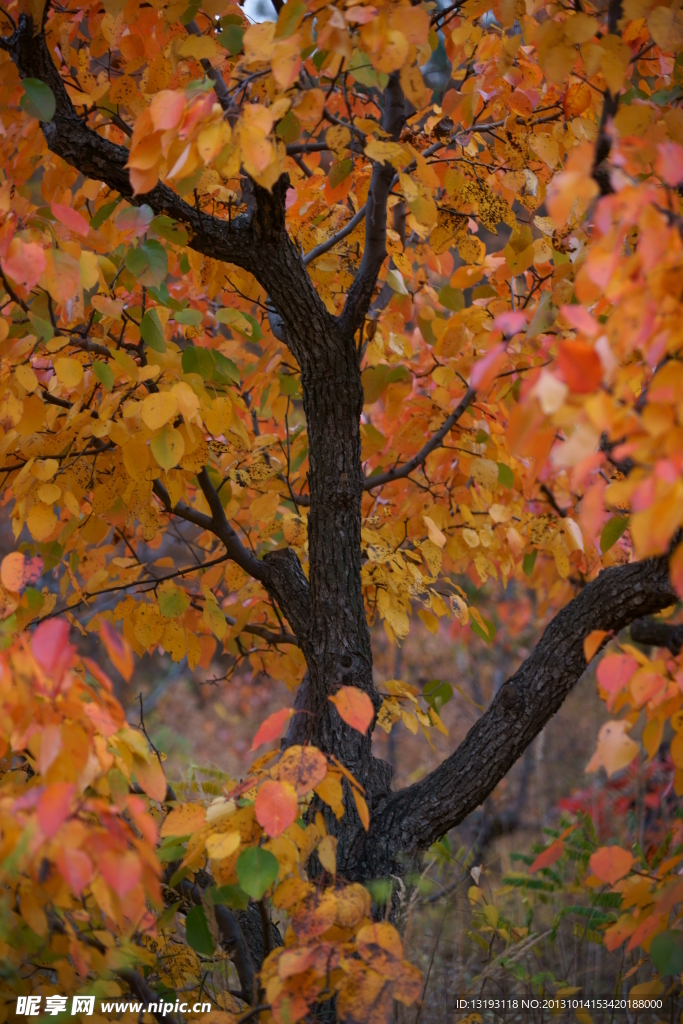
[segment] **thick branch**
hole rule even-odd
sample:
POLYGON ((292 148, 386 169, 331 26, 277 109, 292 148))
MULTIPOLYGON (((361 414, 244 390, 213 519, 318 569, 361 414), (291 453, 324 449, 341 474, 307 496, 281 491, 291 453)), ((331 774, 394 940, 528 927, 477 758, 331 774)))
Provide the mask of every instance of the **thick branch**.
POLYGON ((414 853, 428 846, 460 822, 486 798, 561 705, 586 668, 582 640, 594 629, 617 632, 644 614, 652 614, 671 604, 677 598, 668 577, 668 558, 659 557, 605 570, 555 616, 529 657, 499 691, 485 714, 477 721, 456 751, 421 781, 394 794, 373 815, 366 848, 367 869, 377 877, 390 871, 398 852, 414 853))
MULTIPOLYGON (((370 304, 379 272, 386 255, 386 236, 387 202, 394 178, 394 169, 390 164, 375 162, 366 203, 366 231, 365 248, 359 269, 349 291, 340 319, 343 333, 353 334, 362 323, 370 304)), ((384 105, 383 127, 393 140, 397 140, 405 122, 405 102, 398 75, 393 73, 384 92, 384 105)))
POLYGON ((638 619, 632 623, 630 632, 632 640, 636 643, 648 646, 667 648, 676 658, 683 647, 683 624, 673 625, 662 621, 643 619, 638 619))

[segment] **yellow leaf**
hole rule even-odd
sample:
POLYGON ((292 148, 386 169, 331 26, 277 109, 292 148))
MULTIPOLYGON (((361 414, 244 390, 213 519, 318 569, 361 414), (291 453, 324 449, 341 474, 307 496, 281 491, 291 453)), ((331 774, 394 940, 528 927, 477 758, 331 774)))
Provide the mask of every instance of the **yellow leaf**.
POLYGON ((208 59, 217 55, 219 51, 219 47, 214 39, 207 35, 197 36, 192 35, 183 41, 178 52, 181 57, 191 57, 197 60, 208 59))
POLYGON ((447 541, 447 538, 430 517, 422 515, 423 520, 427 528, 429 539, 440 548, 444 547, 447 541))
POLYGON ((344 813, 343 794, 341 779, 336 775, 329 771, 324 779, 314 788, 314 792, 326 803, 330 806, 338 820, 341 819, 344 813))
POLYGON ((683 11, 663 6, 656 6, 648 16, 647 23, 650 33, 655 43, 665 51, 670 52, 683 46, 683 11))
POLYGON ((34 372, 28 364, 21 364, 15 368, 14 374, 17 380, 25 389, 29 393, 34 392, 38 385, 38 380, 34 372))
POLYGON ((334 876, 336 875, 336 869, 337 839, 329 835, 324 837, 318 847, 317 852, 320 862, 324 869, 334 876))
POLYGON ((209 835, 206 840, 206 848, 209 857, 216 860, 222 860, 232 855, 239 848, 241 841, 240 834, 237 830, 232 832, 215 834, 209 835))
POLYGON ((81 363, 77 360, 73 358, 59 358, 54 361, 54 367, 57 378, 64 386, 70 389, 79 386, 83 379, 83 368, 81 363))
POLYGON ((141 416, 146 425, 152 430, 157 430, 175 417, 178 410, 178 401, 175 393, 171 391, 164 391, 148 395, 141 404, 141 416))
POLYGON ((45 541, 53 532, 58 522, 57 517, 51 507, 41 503, 34 506, 29 510, 26 521, 31 536, 37 541, 45 541))

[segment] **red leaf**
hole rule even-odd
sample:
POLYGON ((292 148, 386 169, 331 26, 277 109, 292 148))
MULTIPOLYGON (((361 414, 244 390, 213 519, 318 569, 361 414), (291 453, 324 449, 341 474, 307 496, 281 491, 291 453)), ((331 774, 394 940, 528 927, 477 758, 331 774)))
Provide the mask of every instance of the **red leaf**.
POLYGON ((120 898, 124 898, 135 886, 140 881, 142 870, 140 862, 133 852, 129 851, 122 855, 114 851, 107 851, 99 858, 98 865, 100 873, 105 880, 120 898))
POLYGON ((298 810, 298 801, 295 789, 288 783, 269 780, 262 784, 258 792, 255 803, 255 814, 257 820, 269 837, 274 838, 282 834, 296 819, 298 810))
POLYGON ((334 704, 340 716, 346 724, 363 734, 366 733, 374 717, 374 707, 368 695, 356 687, 342 686, 329 700, 334 704))
POLYGON ((250 752, 256 750, 260 745, 275 740, 281 733, 285 723, 294 713, 293 708, 284 708, 267 717, 260 725, 254 737, 252 744, 250 748, 250 752))
POLYGON ((37 815, 40 828, 47 839, 52 838, 57 832, 70 813, 71 801, 76 788, 75 783, 57 782, 45 789, 38 800, 37 809, 37 815))
POLYGON ((609 693, 615 694, 627 686, 638 667, 636 659, 629 655, 623 654, 609 654, 599 663, 596 674, 599 685, 609 693))
POLYGON ((132 650, 127 640, 119 634, 117 630, 104 618, 100 624, 100 636, 103 641, 111 662, 119 672, 126 682, 130 681, 134 667, 133 655, 132 650))
POLYGON ((559 838, 538 855, 529 869, 530 872, 534 872, 543 868, 547 868, 556 862, 561 856, 564 850, 564 841, 559 838))
POLYGON ((36 629, 31 639, 31 649, 34 657, 40 666, 57 686, 60 682, 67 668, 73 663, 76 648, 68 642, 70 626, 65 620, 55 618, 43 621, 36 629))
POLYGON ((590 856, 589 865, 594 875, 603 882, 613 885, 628 874, 634 862, 633 856, 629 851, 617 846, 601 847, 590 856))

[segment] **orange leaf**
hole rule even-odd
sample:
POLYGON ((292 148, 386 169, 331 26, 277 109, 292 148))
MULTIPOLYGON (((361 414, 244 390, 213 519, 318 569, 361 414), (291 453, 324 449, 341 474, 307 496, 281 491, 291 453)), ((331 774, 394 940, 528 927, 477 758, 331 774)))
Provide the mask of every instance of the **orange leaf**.
POLYGON ((24 585, 25 557, 22 552, 14 551, 4 557, 0 566, 0 579, 4 587, 8 590, 14 592, 18 592, 24 585))
POLYGON ((287 782, 293 786, 299 796, 303 796, 320 783, 327 773, 327 761, 324 755, 317 748, 310 746, 303 747, 295 745, 288 748, 282 755, 278 764, 280 781, 287 782))
POLYGON ((670 578, 675 590, 679 597, 683 597, 683 543, 676 548, 671 556, 669 562, 669 568, 670 578))
POLYGON ((342 686, 336 693, 328 698, 335 706, 340 716, 345 723, 362 734, 366 733, 374 717, 374 707, 368 695, 356 687, 342 686))
POLYGON ((586 662, 590 662, 599 649, 605 637, 609 635, 608 632, 601 630, 592 630, 584 640, 583 649, 586 662))
POLYGON ((149 762, 138 756, 134 756, 134 772, 140 786, 147 795, 160 802, 164 800, 167 788, 167 784, 163 769, 155 754, 149 762))
POLYGON ((187 803, 174 808, 164 820, 160 830, 160 836, 164 838, 170 836, 180 837, 192 834, 203 826, 206 821, 206 814, 205 809, 201 804, 187 803))
POLYGON ((288 828, 297 817, 298 803, 296 790, 290 783, 267 780, 259 789, 255 803, 255 815, 257 820, 269 837, 275 838, 288 828))
POLYGON ((260 725, 254 737, 252 744, 250 748, 250 752, 256 750, 260 745, 275 740, 281 733, 285 723, 294 713, 293 708, 284 708, 267 717, 260 725))
POLYGON ((124 678, 126 682, 130 681, 134 669, 133 654, 129 642, 104 618, 100 625, 100 635, 112 663, 124 678))
POLYGON ((580 339, 570 339, 562 342, 558 347, 558 364, 563 374, 566 383, 571 391, 577 394, 585 394, 593 392, 600 386, 603 376, 603 367, 597 352, 589 343, 580 339))
POLYGON ((599 848, 590 858, 589 864, 591 869, 597 878, 612 885, 627 875, 633 864, 634 859, 632 853, 617 846, 599 848))

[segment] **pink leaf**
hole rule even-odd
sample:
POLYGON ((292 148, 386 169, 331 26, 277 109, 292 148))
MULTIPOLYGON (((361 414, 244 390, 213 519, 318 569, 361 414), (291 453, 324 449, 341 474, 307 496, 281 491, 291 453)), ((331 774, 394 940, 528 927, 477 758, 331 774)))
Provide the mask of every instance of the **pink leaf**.
POLYGON ((89 233, 89 224, 80 213, 69 206, 53 202, 51 205, 52 212, 56 218, 72 232, 85 236, 89 233))
POLYGON ((38 626, 33 634, 31 642, 31 649, 34 657, 42 669, 51 679, 55 685, 59 684, 66 670, 73 662, 76 648, 68 642, 70 626, 65 620, 55 618, 46 620, 38 626))
POLYGON ((77 849, 71 849, 60 847, 57 852, 56 859, 56 864, 62 876, 76 896, 80 897, 83 891, 92 879, 93 871, 92 862, 84 851, 77 849))
POLYGON ((38 800, 37 811, 38 820, 41 830, 47 839, 52 838, 58 831, 64 821, 69 816, 71 801, 76 788, 75 783, 57 782, 45 789, 38 800))

